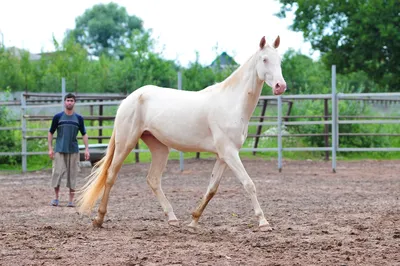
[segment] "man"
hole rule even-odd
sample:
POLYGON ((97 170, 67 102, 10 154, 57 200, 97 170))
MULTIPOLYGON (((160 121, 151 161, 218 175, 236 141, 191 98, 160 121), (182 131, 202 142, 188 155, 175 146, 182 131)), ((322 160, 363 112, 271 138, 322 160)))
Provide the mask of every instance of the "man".
POLYGON ((64 98, 64 111, 59 113, 54 116, 48 134, 48 151, 49 157, 53 160, 52 179, 51 183, 55 191, 55 198, 51 202, 52 206, 59 206, 59 194, 61 181, 64 176, 66 179, 66 187, 70 188, 68 207, 74 207, 73 201, 76 184, 76 178, 79 171, 79 160, 80 160, 78 143, 77 139, 78 131, 80 131, 82 135, 85 148, 85 160, 89 160, 90 156, 88 145, 88 138, 84 124, 84 120, 82 116, 74 112, 75 99, 75 95, 69 93, 64 98), (52 146, 53 134, 57 130, 56 147, 54 151, 52 146))

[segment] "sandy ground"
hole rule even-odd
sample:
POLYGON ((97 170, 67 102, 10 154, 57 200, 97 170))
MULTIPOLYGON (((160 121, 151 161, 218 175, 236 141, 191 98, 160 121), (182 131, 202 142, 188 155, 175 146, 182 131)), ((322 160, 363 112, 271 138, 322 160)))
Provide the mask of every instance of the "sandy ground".
MULTIPOLYGON (((179 172, 179 162, 170 160, 163 178, 163 188, 181 222, 180 227, 169 227, 158 202, 145 181, 148 164, 124 165, 112 191, 104 228, 92 229, 90 217, 80 215, 75 208, 67 208, 67 191, 63 186, 60 207, 48 206, 53 194, 50 184, 50 171, 33 172, 22 175, 0 175, 0 265, 400 265, 400 161, 376 161, 338 162, 337 174, 331 173, 331 162, 286 161, 282 173, 277 172, 276 161, 254 160, 245 160, 244 164, 256 185, 259 201, 274 230, 270 232, 260 232, 250 201, 242 186, 229 170, 225 173, 217 194, 209 204, 200 220, 200 228, 195 231, 189 229, 190 215, 205 192, 214 160, 185 160, 185 171, 179 172)), ((90 168, 83 168, 79 178, 79 186, 83 185, 85 176, 90 172, 90 168)))

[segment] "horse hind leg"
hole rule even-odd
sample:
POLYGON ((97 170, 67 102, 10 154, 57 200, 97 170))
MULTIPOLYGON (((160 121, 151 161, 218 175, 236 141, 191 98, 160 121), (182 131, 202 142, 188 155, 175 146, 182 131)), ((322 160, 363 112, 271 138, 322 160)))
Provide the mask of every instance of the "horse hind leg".
POLYGON ((110 193, 111 189, 115 182, 119 172, 122 166, 124 161, 131 151, 135 146, 139 139, 140 133, 135 131, 132 135, 126 133, 121 130, 122 134, 116 134, 115 141, 115 146, 114 155, 112 161, 108 170, 107 178, 104 190, 103 196, 99 205, 98 214, 96 218, 92 222, 94 227, 101 227, 103 223, 105 215, 107 212, 107 207, 110 193))
POLYGON ((189 227, 196 228, 198 224, 198 221, 204 210, 209 202, 213 197, 216 193, 221 180, 223 174, 227 166, 225 162, 218 158, 214 166, 211 176, 210 182, 206 192, 200 203, 196 209, 192 214, 192 221, 189 225, 189 227))
POLYGON ((173 226, 178 226, 179 222, 175 215, 172 207, 170 203, 166 197, 162 189, 161 184, 161 177, 164 170, 166 166, 168 159, 169 152, 169 148, 152 135, 150 134, 143 134, 141 137, 150 150, 152 158, 150 168, 147 177, 147 182, 153 191, 157 198, 165 214, 168 218, 168 223, 173 226))

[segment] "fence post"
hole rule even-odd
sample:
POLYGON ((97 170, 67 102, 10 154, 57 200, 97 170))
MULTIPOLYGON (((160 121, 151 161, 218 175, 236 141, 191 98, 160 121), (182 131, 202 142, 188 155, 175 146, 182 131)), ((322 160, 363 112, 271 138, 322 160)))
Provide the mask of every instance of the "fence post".
MULTIPOLYGON (((329 126, 330 125, 326 124, 324 126, 324 133, 325 133, 324 137, 325 147, 328 148, 329 146, 329 126)), ((328 121, 329 116, 328 107, 328 99, 324 99, 324 120, 327 121, 328 121)), ((328 161, 329 161, 329 151, 325 151, 325 160, 328 161)))
POLYGON ((139 154, 140 154, 139 150, 140 146, 139 148, 139 143, 138 141, 135 147, 136 151, 137 150, 139 151, 135 152, 135 162, 138 163, 140 162, 140 158, 139 154))
POLYGON ((61 98, 61 106, 63 112, 64 109, 64 103, 63 105, 65 94, 66 96, 66 82, 65 78, 62 78, 61 82, 62 81, 61 87, 62 91, 61 98))
MULTIPOLYGON (((182 72, 180 71, 178 71, 178 90, 182 90, 182 72)), ((184 169, 184 159, 183 152, 179 152, 180 158, 180 170, 183 171, 184 169)))
POLYGON ((278 167, 280 173, 282 170, 282 96, 278 96, 278 133, 278 167))
POLYGON ((338 123, 337 112, 338 104, 336 92, 336 65, 332 65, 332 170, 335 174, 336 172, 336 161, 337 139, 338 137, 337 132, 338 123))
MULTIPOLYGON (((268 100, 266 99, 264 99, 261 113, 259 120, 260 123, 264 122, 264 118, 268 102, 268 100)), ((262 125, 258 125, 257 128, 256 136, 254 146, 255 150, 258 146, 260 136, 259 138, 259 136, 261 133, 262 129, 262 125)), ((253 155, 256 155, 256 151, 253 151, 253 155)))
POLYGON ((21 95, 21 122, 22 140, 21 144, 22 164, 22 172, 24 172, 24 174, 27 170, 27 153, 26 155, 27 149, 26 129, 26 120, 25 116, 26 112, 26 97, 23 92, 21 95))
POLYGON ((98 119, 99 127, 98 134, 100 138, 98 139, 98 143, 102 143, 103 129, 102 131, 103 121, 102 117, 103 115, 103 103, 102 105, 103 100, 101 98, 99 106, 99 121, 98 119))

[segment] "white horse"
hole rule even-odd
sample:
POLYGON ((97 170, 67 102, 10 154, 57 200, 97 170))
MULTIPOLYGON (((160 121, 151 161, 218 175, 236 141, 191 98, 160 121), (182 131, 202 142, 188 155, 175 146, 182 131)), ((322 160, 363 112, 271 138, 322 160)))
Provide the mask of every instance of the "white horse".
POLYGON ((264 36, 260 41, 258 50, 241 66, 227 78, 223 81, 197 92, 185 91, 148 85, 138 89, 125 98, 120 105, 117 112, 113 131, 106 154, 96 166, 96 170, 88 178, 87 184, 82 188, 78 201, 79 210, 83 213, 89 213, 103 191, 103 196, 100 203, 97 216, 93 221, 94 227, 101 227, 106 213, 110 191, 116 180, 117 175, 125 159, 134 147, 140 138, 146 143, 153 157, 147 177, 147 182, 155 194, 167 217, 170 225, 180 225, 171 205, 165 196, 161 187, 161 177, 167 163, 170 148, 186 152, 211 152, 216 154, 216 162, 212 171, 210 183, 204 197, 199 205, 192 214, 192 220, 189 226, 198 227, 198 221, 208 203, 215 194, 219 185, 224 170, 229 167, 240 181, 250 197, 256 216, 259 221, 259 227, 261 231, 271 230, 257 199, 255 186, 245 169, 239 156, 239 151, 247 137, 248 125, 249 120, 257 104, 264 82, 271 87, 274 95, 281 95, 286 89, 286 84, 281 72, 281 59, 276 49, 281 41, 278 35, 272 46, 268 45, 264 36))

